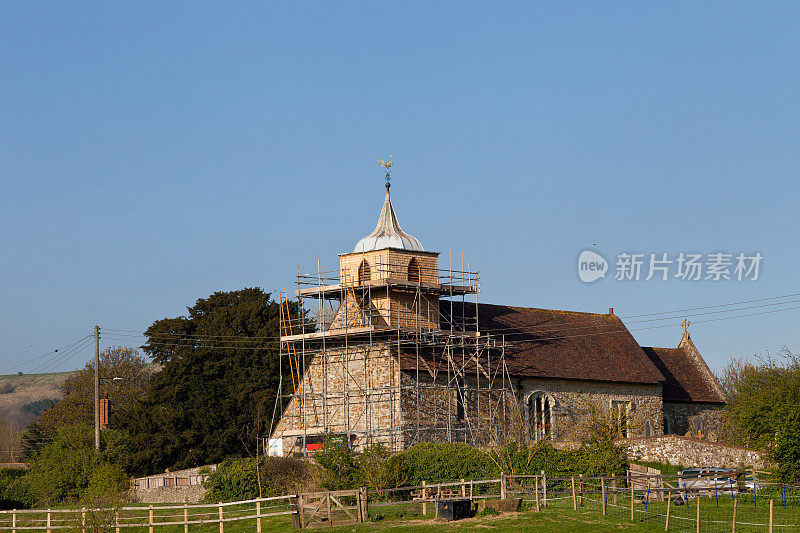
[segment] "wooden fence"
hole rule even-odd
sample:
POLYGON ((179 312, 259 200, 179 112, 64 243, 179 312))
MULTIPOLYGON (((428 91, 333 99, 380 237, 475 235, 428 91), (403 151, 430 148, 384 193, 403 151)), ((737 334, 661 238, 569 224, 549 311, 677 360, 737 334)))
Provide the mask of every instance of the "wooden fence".
POLYGON ((132 528, 151 533, 171 526, 171 531, 210 528, 223 533, 227 524, 240 524, 261 533, 263 518, 286 516, 294 528, 346 525, 370 521, 370 510, 399 505, 416 507, 424 515, 436 516, 439 500, 460 498, 475 501, 495 499, 524 501, 526 510, 544 512, 550 509, 614 516, 635 521, 663 520, 665 531, 676 530, 676 525, 698 532, 708 530, 707 524, 728 524, 727 529, 735 532, 738 519, 742 525, 763 527, 764 531, 800 529, 800 487, 771 486, 760 481, 754 484, 752 497, 745 482, 714 479, 688 480, 673 476, 628 473, 624 476, 591 477, 587 476, 548 476, 543 473, 534 475, 501 475, 493 479, 430 483, 426 481, 419 485, 377 489, 364 487, 352 490, 312 492, 226 503, 152 506, 128 506, 104 508, 17 510, 0 511, 0 531, 48 531, 69 529, 86 533, 102 530, 118 533, 132 528), (752 498, 752 504, 745 510, 742 501, 752 498), (767 493, 761 496, 762 506, 758 506, 758 491, 767 493), (775 510, 775 494, 782 509, 775 510), (704 498, 715 500, 701 505, 704 498), (777 514, 781 522, 773 524, 777 514), (724 500, 720 507, 720 495, 724 500))

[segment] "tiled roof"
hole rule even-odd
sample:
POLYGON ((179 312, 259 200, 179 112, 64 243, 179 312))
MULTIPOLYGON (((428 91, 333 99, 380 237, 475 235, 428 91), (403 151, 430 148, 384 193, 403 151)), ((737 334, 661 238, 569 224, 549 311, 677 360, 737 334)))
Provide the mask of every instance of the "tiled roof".
MULTIPOLYGON (((513 377, 534 377, 653 384, 663 382, 664 378, 617 316, 613 315, 574 312, 484 304, 478 304, 479 328, 481 332, 497 336, 505 334, 505 359, 509 374, 513 377)), ((475 317, 475 304, 466 304, 462 309, 461 302, 453 302, 453 316, 475 317)), ((440 307, 446 323, 452 303, 443 301, 440 307)), ((449 329, 444 323, 442 328, 449 329)))
POLYGON ((659 370, 666 380, 663 386, 663 401, 668 402, 699 402, 724 403, 725 399, 720 394, 705 371, 691 355, 683 348, 669 348, 643 347, 644 351, 659 370))

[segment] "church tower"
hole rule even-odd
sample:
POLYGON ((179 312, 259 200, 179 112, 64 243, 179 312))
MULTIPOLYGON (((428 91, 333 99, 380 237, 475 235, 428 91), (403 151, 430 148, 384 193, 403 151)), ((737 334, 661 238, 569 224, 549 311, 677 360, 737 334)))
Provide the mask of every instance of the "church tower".
MULTIPOLYGON (((478 294, 478 273, 440 269, 438 252, 426 251, 419 240, 401 229, 391 198, 388 165, 380 161, 387 170, 384 197, 375 229, 357 242, 352 251, 340 254, 338 270, 299 275, 296 295, 304 308, 299 317, 289 317, 289 306, 282 296, 281 350, 282 368, 290 367, 291 380, 284 373, 284 391, 290 391, 278 405, 282 410, 280 420, 272 431, 270 443, 281 455, 302 454, 318 448, 326 436, 346 440, 353 448, 379 442, 397 451, 422 438, 421 425, 441 429, 441 440, 448 440, 465 422, 464 374, 470 363, 461 365, 459 372, 449 366, 456 359, 472 362, 472 372, 479 373, 474 358, 469 358, 465 347, 479 337, 475 312, 468 318, 463 297, 478 294), (453 298, 462 298, 459 314, 453 311, 453 298), (421 408, 423 396, 428 398, 428 408, 421 408)), ((488 376, 485 366, 479 370, 488 376)))

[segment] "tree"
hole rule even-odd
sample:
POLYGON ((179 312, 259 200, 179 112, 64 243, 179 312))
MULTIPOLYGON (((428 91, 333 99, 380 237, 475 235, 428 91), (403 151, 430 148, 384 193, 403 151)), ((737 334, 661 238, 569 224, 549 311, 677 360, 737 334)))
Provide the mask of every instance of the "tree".
MULTIPOLYGON (((257 287, 228 292, 217 292, 196 302, 185 316, 155 321, 146 332, 148 339, 143 348, 163 369, 154 376, 147 392, 125 419, 125 427, 131 432, 134 449, 135 472, 148 473, 171 467, 187 467, 218 462, 230 456, 241 456, 253 451, 257 437, 263 436, 267 421, 272 414, 279 382, 279 305, 270 299, 270 295, 257 287)), ((292 304, 290 310, 296 313, 296 306, 292 304)))
MULTIPOLYGON (((28 428, 23 436, 23 455, 28 459, 34 457, 44 443, 53 439, 61 427, 77 423, 94 423, 94 360, 66 380, 64 384, 64 396, 41 412, 28 428)), ((100 375, 103 379, 101 385, 101 391, 108 392, 111 406, 109 423, 111 427, 119 426, 123 413, 132 408, 146 388, 152 372, 146 361, 134 347, 108 347, 100 353, 100 375), (123 378, 115 381, 113 377, 123 378)))
POLYGON ((722 383, 728 395, 724 419, 726 440, 736 444, 754 447, 765 450, 776 463, 781 477, 788 481, 800 481, 800 413, 796 407, 800 402, 800 357, 785 348, 778 360, 764 356, 754 362, 737 358, 727 365, 722 374, 722 383))
POLYGON ((96 452, 94 445, 94 429, 91 424, 79 423, 60 427, 54 441, 42 447, 31 468, 25 477, 29 489, 41 506, 50 506, 65 503, 108 498, 125 490, 128 484, 128 477, 117 461, 126 455, 125 440, 117 430, 109 430, 104 433, 105 446, 102 452, 96 452))

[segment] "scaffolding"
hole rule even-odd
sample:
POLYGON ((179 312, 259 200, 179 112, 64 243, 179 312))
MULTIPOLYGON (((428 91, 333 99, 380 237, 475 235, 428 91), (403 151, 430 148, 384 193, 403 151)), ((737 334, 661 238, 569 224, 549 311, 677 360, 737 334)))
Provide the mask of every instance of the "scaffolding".
POLYGON ((477 446, 494 446, 505 441, 514 392, 505 363, 504 337, 481 334, 478 317, 479 272, 468 269, 427 269, 412 259, 408 265, 360 262, 356 276, 344 268, 297 275, 296 314, 289 317, 285 291, 281 293, 281 369, 284 357, 289 357, 292 390, 279 391, 275 406, 281 420, 271 430, 272 439, 282 439, 283 454, 302 455, 318 447, 326 436, 338 436, 356 448, 379 442, 396 452, 418 442, 461 442, 477 446))

